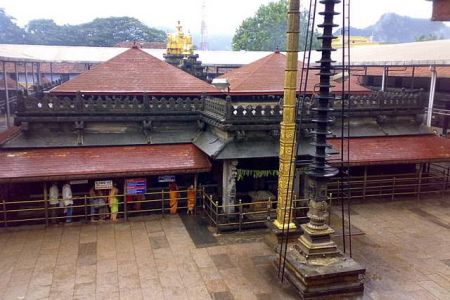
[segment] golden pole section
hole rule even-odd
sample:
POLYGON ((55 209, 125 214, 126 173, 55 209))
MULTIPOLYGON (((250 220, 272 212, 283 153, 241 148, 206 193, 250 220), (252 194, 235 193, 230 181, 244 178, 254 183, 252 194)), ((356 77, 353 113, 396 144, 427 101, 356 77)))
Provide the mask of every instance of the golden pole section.
POLYGON ((292 199, 295 170, 295 161, 297 152, 295 135, 296 129, 296 116, 297 118, 296 103, 297 75, 298 57, 299 25, 299 0, 289 0, 287 32, 287 60, 285 74, 283 113, 283 119, 281 123, 279 161, 278 198, 277 218, 274 222, 274 226, 279 229, 283 229, 296 230, 296 226, 292 221, 292 199))

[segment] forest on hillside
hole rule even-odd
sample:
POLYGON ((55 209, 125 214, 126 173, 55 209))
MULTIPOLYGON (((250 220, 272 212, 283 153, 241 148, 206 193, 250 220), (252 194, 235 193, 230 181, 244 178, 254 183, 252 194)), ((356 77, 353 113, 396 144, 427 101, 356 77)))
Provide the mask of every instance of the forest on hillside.
POLYGON ((144 24, 136 18, 123 17, 97 18, 90 22, 78 25, 57 25, 53 20, 43 19, 32 20, 27 25, 22 28, 16 25, 14 18, 6 14, 4 10, 0 8, 0 43, 9 44, 29 44, 52 45, 89 46, 113 46, 123 42, 143 41, 148 42, 166 42, 166 33, 161 30, 149 27, 144 24))

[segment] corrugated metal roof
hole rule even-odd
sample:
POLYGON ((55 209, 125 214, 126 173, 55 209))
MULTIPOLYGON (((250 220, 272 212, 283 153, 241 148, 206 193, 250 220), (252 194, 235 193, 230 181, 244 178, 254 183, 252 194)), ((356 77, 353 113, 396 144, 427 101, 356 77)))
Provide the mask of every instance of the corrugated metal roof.
POLYGON ((119 94, 136 95, 145 93, 153 95, 157 94, 162 95, 200 95, 204 93, 211 94, 222 94, 217 88, 167 63, 160 60, 138 48, 131 48, 113 58, 70 80, 55 88, 50 91, 51 94, 73 94, 79 91, 88 94, 119 94))
MULTIPOLYGON (((450 65, 450 40, 437 40, 432 41, 397 44, 362 46, 351 49, 351 60, 353 65, 376 65, 380 66, 389 65, 450 65)), ((103 62, 125 51, 126 48, 102 47, 64 46, 18 45, 0 44, 0 59, 7 60, 19 60, 42 61, 95 63, 103 62)), ((271 52, 249 51, 197 51, 204 66, 219 65, 244 65, 255 61, 269 54, 271 52)), ((162 60, 166 49, 142 49, 146 52, 162 60)), ((339 49, 332 54, 333 59, 339 63, 342 58, 342 50, 339 49)), ((313 51, 311 57, 311 63, 320 59, 320 52, 313 51)), ((303 56, 301 52, 298 59, 302 59, 303 56)))
MULTIPOLYGON (((379 137, 350 138, 350 155, 349 164, 354 166, 361 165, 403 164, 425 162, 439 162, 450 161, 450 139, 443 138, 433 135, 420 135, 416 136, 379 137)), ((341 139, 329 139, 328 143, 332 145, 334 149, 340 151, 341 147, 341 139)), ((344 140, 344 160, 347 164, 348 146, 347 140, 344 140)), ((338 154, 330 157, 330 163, 336 163, 342 155, 338 154)))
MULTIPOLYGON (((286 63, 286 56, 280 52, 275 52, 267 56, 254 62, 239 68, 227 72, 220 78, 226 78, 230 84, 229 94, 282 94, 284 90, 284 75, 286 63)), ((318 90, 317 86, 319 83, 319 76, 316 75, 318 71, 310 71, 308 77, 306 91, 312 93, 318 90)), ((366 93, 370 91, 356 82, 356 77, 351 80, 350 92, 355 93, 366 93)), ((341 83, 334 83, 335 87, 331 89, 341 91, 341 83)), ((300 77, 297 81, 297 90, 300 90, 300 77)), ((301 71, 302 65, 299 61, 298 68, 301 71)))
MULTIPOLYGON (((15 60, 22 61, 22 60, 35 61, 85 63, 100 63, 108 60, 127 50, 127 48, 113 47, 97 47, 75 46, 56 46, 34 45, 22 45, 0 44, 0 59, 15 61, 15 60)), ((203 65, 207 66, 212 65, 242 65, 247 64, 263 57, 271 53, 264 51, 196 51, 195 53, 199 55, 203 65)), ((142 49, 143 51, 156 57, 161 60, 164 60, 163 55, 166 51, 165 49, 142 49)))
MULTIPOLYGON (((427 78, 431 77, 431 71, 429 66, 425 67, 388 67, 388 77, 412 77, 414 74, 414 77, 423 77, 427 78)), ((352 71, 352 74, 360 76, 364 75, 377 76, 382 76, 384 69, 383 67, 368 67, 367 72, 364 70, 358 70, 352 71)), ((435 69, 437 73, 438 78, 450 78, 450 66, 436 66, 435 69)))
POLYGON ((0 182, 28 181, 89 178, 120 177, 188 173, 209 172, 212 166, 206 155, 192 144, 180 144, 178 145, 121 146, 111 147, 56 148, 0 151, 0 182))

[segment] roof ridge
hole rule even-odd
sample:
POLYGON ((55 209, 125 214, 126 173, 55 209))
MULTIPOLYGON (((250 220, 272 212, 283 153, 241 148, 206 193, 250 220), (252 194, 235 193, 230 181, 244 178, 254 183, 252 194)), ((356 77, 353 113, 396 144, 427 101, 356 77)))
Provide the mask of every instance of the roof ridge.
POLYGON ((135 47, 126 50, 105 62, 96 66, 90 70, 54 88, 50 92, 56 94, 70 94, 80 91, 89 94, 124 94, 128 93, 133 94, 147 93, 162 94, 184 95, 196 94, 200 95, 204 93, 215 94, 222 94, 222 92, 212 85, 179 68, 159 59, 151 54, 141 49, 135 47))
POLYGON ((245 83, 251 79, 253 74, 257 73, 257 71, 258 71, 266 65, 263 63, 262 62, 266 60, 268 60, 276 55, 280 55, 285 56, 285 55, 279 52, 274 52, 254 62, 243 67, 242 68, 250 67, 253 66, 257 65, 257 68, 254 69, 250 74, 250 75, 245 78, 237 85, 236 84, 235 89, 237 89, 245 83))

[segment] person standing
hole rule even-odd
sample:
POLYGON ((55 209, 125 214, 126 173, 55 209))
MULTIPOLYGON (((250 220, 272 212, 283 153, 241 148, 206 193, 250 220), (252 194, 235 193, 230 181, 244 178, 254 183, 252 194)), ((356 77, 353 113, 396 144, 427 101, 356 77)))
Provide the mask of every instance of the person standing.
POLYGON ((98 213, 98 200, 96 191, 94 186, 90 189, 89 194, 89 198, 90 214, 91 222, 96 222, 96 216, 98 213))
POLYGON ((96 193, 98 201, 98 207, 99 220, 102 221, 103 221, 108 218, 108 208, 106 204, 106 200, 107 198, 102 191, 103 190, 97 190, 96 193))
POLYGON ((178 188, 175 182, 171 182, 169 185, 169 200, 170 210, 170 214, 175 214, 177 213, 178 199, 179 197, 178 188))
POLYGON ((73 207, 73 202, 71 186, 69 183, 67 183, 63 185, 62 190, 62 196, 66 214, 66 223, 71 223, 72 221, 73 207))
POLYGON ((115 183, 114 182, 113 186, 110 191, 108 199, 109 207, 110 207, 111 219, 112 222, 116 222, 117 221, 118 205, 119 203, 117 195, 118 195, 118 188, 117 188, 115 183))
POLYGON ((187 190, 187 197, 188 207, 187 214, 191 214, 191 216, 194 212, 194 210, 196 203, 196 192, 193 185, 190 185, 187 190))
POLYGON ((63 205, 60 198, 58 186, 56 182, 53 182, 49 189, 49 205, 50 219, 53 224, 59 223, 59 218, 58 220, 59 214, 59 207, 62 207, 63 205))

